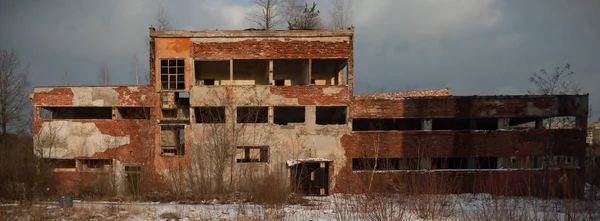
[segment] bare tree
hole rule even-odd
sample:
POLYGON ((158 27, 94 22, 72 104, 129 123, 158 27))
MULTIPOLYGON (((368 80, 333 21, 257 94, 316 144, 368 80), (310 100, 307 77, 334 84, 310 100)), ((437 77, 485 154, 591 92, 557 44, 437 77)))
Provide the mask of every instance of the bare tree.
POLYGON ((99 83, 102 85, 108 85, 110 81, 110 75, 107 63, 105 61, 100 68, 99 73, 99 83))
POLYGON ((68 84, 68 69, 65 65, 63 78, 64 84, 64 86, 68 86, 69 82, 68 84))
POLYGON ((139 65, 140 61, 138 56, 135 52, 132 57, 132 64, 133 72, 135 77, 136 83, 137 84, 139 85, 139 65))
POLYGON ((168 10, 167 10, 160 4, 159 3, 157 12, 154 16, 155 20, 155 24, 154 25, 157 31, 165 31, 172 30, 173 26, 171 25, 169 16, 168 15, 168 10))
POLYGON ((322 29, 323 26, 320 17, 319 18, 320 11, 316 8, 317 4, 313 2, 312 6, 309 7, 309 5, 305 3, 304 9, 303 9, 302 13, 295 17, 291 23, 288 23, 288 28, 291 30, 309 30, 322 29))
POLYGON ((576 82, 570 81, 569 76, 576 74, 572 71, 570 71, 570 64, 567 63, 564 67, 556 67, 553 73, 548 73, 545 69, 541 69, 539 72, 533 73, 529 80, 532 83, 536 86, 537 91, 533 92, 531 91, 527 91, 531 94, 558 95, 556 94, 575 94, 580 93, 582 89, 576 82))
POLYGON ((8 51, 0 49, 0 121, 2 132, 2 143, 4 148, 6 148, 6 141, 10 124, 16 123, 15 124, 25 119, 23 115, 23 111, 30 100, 27 95, 29 88, 29 71, 28 66, 21 68, 20 58, 19 58, 17 53, 12 50, 8 51))
POLYGON ((281 8, 281 4, 280 0, 254 0, 255 6, 255 10, 251 11, 246 18, 249 21, 253 23, 259 27, 259 28, 267 30, 271 30, 278 27, 282 20, 281 8))
POLYGON ((345 29, 349 27, 350 26, 350 22, 352 6, 352 1, 350 0, 331 0, 331 2, 333 6, 332 10, 330 11, 331 15, 331 23, 332 29, 345 29))
POLYGON ((286 24, 290 24, 293 23, 294 19, 301 15, 303 11, 305 1, 303 0, 284 0, 282 9, 284 10, 283 13, 285 16, 285 20, 286 24))

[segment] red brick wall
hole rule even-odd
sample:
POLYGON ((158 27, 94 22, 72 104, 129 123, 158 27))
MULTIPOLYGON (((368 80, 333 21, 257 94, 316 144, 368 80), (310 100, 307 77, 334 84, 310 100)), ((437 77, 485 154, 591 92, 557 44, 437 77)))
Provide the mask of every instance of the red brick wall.
POLYGON ((345 135, 340 139, 348 159, 355 157, 410 157, 428 156, 432 157, 443 156, 535 156, 543 155, 548 142, 552 142, 554 154, 577 156, 584 146, 585 134, 582 130, 570 129, 561 130, 538 130, 516 131, 408 131, 382 132, 356 132, 345 135))
POLYGON ((210 59, 245 59, 293 58, 350 58, 352 53, 353 42, 324 42, 313 40, 309 41, 288 39, 282 41, 275 39, 268 39, 260 40, 250 39, 237 42, 215 43, 193 43, 190 54, 195 58, 210 59))
POLYGON ((288 98, 294 98, 298 99, 298 105, 339 105, 346 104, 346 105, 350 102, 352 94, 351 90, 348 87, 342 86, 275 86, 269 87, 271 93, 275 95, 279 95, 288 98), (325 92, 328 90, 332 91, 331 93, 325 92))
POLYGON ((484 117, 505 116, 509 117, 530 116, 554 116, 558 114, 565 116, 580 116, 587 115, 587 95, 565 97, 555 96, 514 96, 454 97, 451 96, 445 97, 406 98, 401 100, 356 100, 352 102, 352 107, 349 115, 353 118, 391 118, 414 117, 484 117))

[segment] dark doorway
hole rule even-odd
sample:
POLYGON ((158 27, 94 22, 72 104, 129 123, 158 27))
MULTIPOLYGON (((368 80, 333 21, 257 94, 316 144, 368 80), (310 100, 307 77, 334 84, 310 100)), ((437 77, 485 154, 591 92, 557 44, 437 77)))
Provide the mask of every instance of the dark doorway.
POLYGON ((136 196, 139 194, 140 190, 140 184, 142 168, 141 166, 125 166, 125 170, 126 182, 127 192, 132 195, 136 196))
POLYGON ((308 196, 324 196, 329 195, 329 162, 301 162, 290 167, 290 180, 292 189, 294 192, 301 193, 308 196))

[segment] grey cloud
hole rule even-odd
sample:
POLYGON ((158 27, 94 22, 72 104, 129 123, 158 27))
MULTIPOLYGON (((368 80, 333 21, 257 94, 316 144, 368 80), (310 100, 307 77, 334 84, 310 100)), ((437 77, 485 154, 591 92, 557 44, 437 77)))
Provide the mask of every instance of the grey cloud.
MULTIPOLYGON (((461 95, 476 94, 523 94, 531 87, 526 78, 541 68, 551 69, 569 62, 576 74, 573 79, 584 87, 594 105, 600 107, 600 88, 596 86, 600 79, 600 26, 600 1, 490 1, 486 0, 462 1, 428 1, 379 0, 375 1, 354 1, 353 23, 356 27, 355 58, 356 89, 358 93, 400 90, 450 87, 453 94, 461 95)), ((142 57, 146 56, 144 40, 159 2, 138 0, 118 1, 88 1, 60 0, 56 1, 1 1, 0 6, 1 48, 14 48, 26 62, 31 62, 34 73, 33 85, 61 84, 64 66, 68 67, 72 84, 96 84, 98 68, 105 60, 109 65, 113 84, 134 84, 131 72, 131 57, 135 52, 142 57)), ((180 1, 159 1, 168 10, 174 27, 186 29, 242 29, 252 26, 244 18, 251 5, 250 1, 233 1, 184 0, 180 1)), ((317 0, 323 19, 328 22, 330 4, 328 0, 317 0)), ((147 68, 146 59, 142 59, 142 68, 147 68)))

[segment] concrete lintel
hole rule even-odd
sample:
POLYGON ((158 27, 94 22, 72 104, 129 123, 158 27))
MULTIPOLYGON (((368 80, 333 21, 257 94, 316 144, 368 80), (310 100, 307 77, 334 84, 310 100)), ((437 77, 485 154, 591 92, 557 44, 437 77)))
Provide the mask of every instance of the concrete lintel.
POLYGON ((157 38, 155 37, 162 38, 229 38, 252 37, 347 37, 355 35, 353 30, 283 30, 267 31, 263 30, 253 31, 242 30, 200 31, 188 31, 184 30, 168 31, 156 31, 150 30, 150 37, 157 38))

